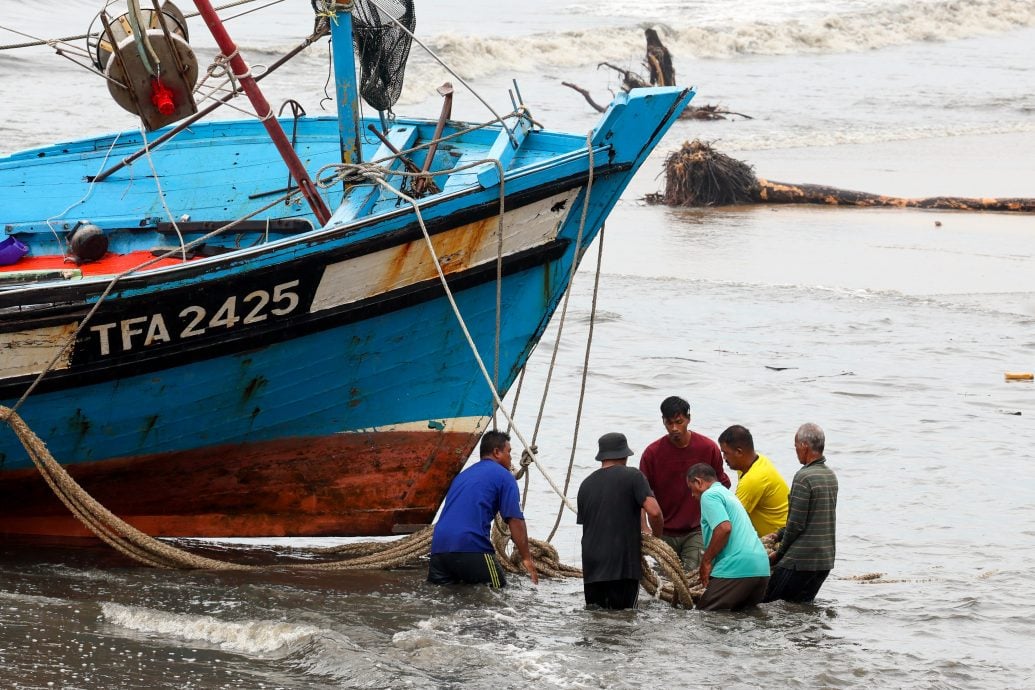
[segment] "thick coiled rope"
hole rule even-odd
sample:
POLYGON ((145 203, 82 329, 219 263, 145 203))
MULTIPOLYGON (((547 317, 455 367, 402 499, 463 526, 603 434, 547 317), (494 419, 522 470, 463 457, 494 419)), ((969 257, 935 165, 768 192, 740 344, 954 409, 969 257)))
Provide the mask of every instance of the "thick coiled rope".
MULTIPOLYGON (((342 557, 335 561, 289 563, 270 566, 235 563, 201 556, 149 536, 116 516, 89 495, 52 456, 45 444, 28 426, 20 416, 9 408, 0 406, 0 419, 4 419, 17 436, 34 464, 58 498, 78 519, 103 541, 121 554, 146 565, 169 569, 251 570, 271 567, 316 570, 390 569, 411 564, 429 554, 433 530, 431 525, 395 541, 374 541, 311 549, 311 554, 342 557)), ((697 596, 674 551, 660 539, 643 535, 643 555, 653 557, 671 584, 663 585, 644 560, 642 585, 647 592, 677 606, 690 607, 697 596)), ((582 570, 562 562, 555 547, 545 540, 529 539, 530 549, 539 575, 550 578, 582 577, 582 570)), ((490 537, 502 566, 511 573, 524 572, 519 553, 509 548, 510 532, 498 515, 490 537)))

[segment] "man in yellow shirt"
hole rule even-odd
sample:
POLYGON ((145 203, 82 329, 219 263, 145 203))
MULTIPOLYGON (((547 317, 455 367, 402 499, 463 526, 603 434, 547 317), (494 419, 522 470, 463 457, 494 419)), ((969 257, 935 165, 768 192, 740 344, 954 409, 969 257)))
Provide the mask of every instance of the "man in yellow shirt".
POLYGON ((740 425, 734 425, 726 429, 718 438, 719 447, 726 464, 738 474, 736 496, 744 507, 759 537, 766 536, 785 526, 787 520, 789 487, 768 458, 755 452, 752 435, 748 429, 740 425))

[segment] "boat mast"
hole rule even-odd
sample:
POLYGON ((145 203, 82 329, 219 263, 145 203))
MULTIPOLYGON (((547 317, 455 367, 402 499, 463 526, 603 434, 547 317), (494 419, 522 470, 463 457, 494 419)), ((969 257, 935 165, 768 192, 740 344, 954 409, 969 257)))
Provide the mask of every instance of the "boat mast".
POLYGON ((331 214, 296 153, 277 119, 273 115, 272 109, 262 93, 243 58, 239 54, 236 45, 229 35, 209 0, 194 0, 194 4, 205 21, 223 55, 229 57, 231 69, 244 90, 277 149, 281 155, 320 224, 325 226, 330 218, 331 214))
POLYGON ((341 152, 341 159, 344 164, 361 163, 361 152, 359 136, 359 120, 355 54, 354 50, 352 13, 355 0, 337 0, 333 4, 330 19, 331 37, 341 152))

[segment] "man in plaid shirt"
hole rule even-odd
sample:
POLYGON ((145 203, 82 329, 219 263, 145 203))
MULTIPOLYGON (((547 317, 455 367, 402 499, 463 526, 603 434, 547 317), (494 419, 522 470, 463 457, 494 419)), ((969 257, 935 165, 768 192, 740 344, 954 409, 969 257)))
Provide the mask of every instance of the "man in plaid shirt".
POLYGON ((802 467, 795 475, 790 489, 787 524, 780 532, 780 547, 770 558, 774 566, 764 601, 782 600, 807 603, 813 600, 833 567, 835 559, 836 506, 838 487, 836 476, 828 466, 824 455, 825 437, 823 430, 817 424, 807 423, 800 427, 795 436, 795 450, 802 467))

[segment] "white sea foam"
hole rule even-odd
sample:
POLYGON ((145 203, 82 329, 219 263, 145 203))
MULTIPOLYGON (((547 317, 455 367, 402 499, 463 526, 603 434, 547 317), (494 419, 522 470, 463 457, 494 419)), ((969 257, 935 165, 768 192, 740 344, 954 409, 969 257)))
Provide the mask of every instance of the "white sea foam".
MULTIPOLYGON (((865 51, 920 42, 943 41, 990 35, 1035 25, 1035 3, 1030 0, 974 0, 967 2, 906 3, 855 12, 805 18, 708 25, 672 24, 659 27, 665 42, 675 55, 702 58, 726 58, 744 55, 820 54, 865 51)), ((469 79, 503 71, 511 72, 591 64, 601 61, 624 61, 643 52, 643 23, 621 28, 578 30, 513 37, 502 37, 443 34, 425 41, 448 64, 469 79)), ((406 77, 414 81, 432 83, 441 77, 441 67, 431 64, 416 47, 406 77)), ((686 11, 683 22, 694 16, 686 11)))
POLYGON ((909 141, 975 135, 1005 134, 1035 132, 1035 122, 1005 122, 991 123, 975 122, 971 123, 947 123, 934 126, 902 126, 894 128, 860 128, 852 130, 832 129, 819 130, 799 129, 777 132, 771 131, 723 136, 721 143, 722 149, 728 151, 755 151, 903 141, 909 141))
POLYGON ((600 685, 599 679, 574 668, 570 657, 557 650, 538 645, 532 648, 496 641, 486 642, 482 637, 471 634, 472 628, 476 628, 479 622, 487 619, 508 627, 519 624, 518 620, 497 611, 469 612, 457 615, 438 617, 419 621, 415 628, 396 633, 391 640, 395 648, 429 659, 445 660, 470 654, 475 659, 496 659, 500 666, 518 672, 526 680, 548 686, 569 687, 594 687, 600 685))
POLYGON ((0 591, 0 599, 22 604, 31 604, 39 606, 62 605, 68 605, 74 603, 69 600, 50 597, 13 592, 0 591))
POLYGON ((176 614, 149 608, 107 603, 102 603, 102 612, 106 620, 113 625, 144 633, 178 639, 189 643, 213 645, 227 651, 247 655, 279 658, 287 655, 299 647, 328 632, 316 627, 275 621, 253 620, 238 622, 226 621, 210 616, 176 614))

